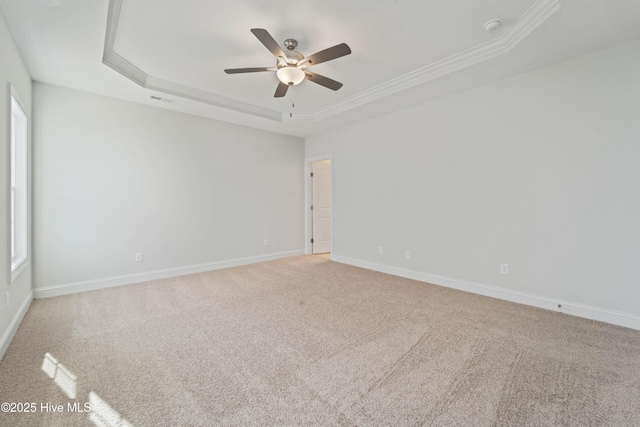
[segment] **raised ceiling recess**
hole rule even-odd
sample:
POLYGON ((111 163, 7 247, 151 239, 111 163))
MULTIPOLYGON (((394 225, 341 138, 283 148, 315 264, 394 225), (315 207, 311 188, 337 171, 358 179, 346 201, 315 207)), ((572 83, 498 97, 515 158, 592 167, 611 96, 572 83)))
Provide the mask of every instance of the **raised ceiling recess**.
MULTIPOLYGON (((411 62, 411 68, 400 74, 387 74, 386 81, 372 84, 366 87, 354 77, 349 81, 341 80, 353 90, 334 102, 330 99, 323 104, 316 104, 311 108, 291 117, 287 112, 280 111, 264 101, 252 102, 238 98, 229 90, 217 90, 172 79, 156 77, 145 72, 135 56, 126 57, 114 51, 122 10, 123 0, 109 0, 107 24, 103 55, 103 63, 140 86, 152 90, 276 121, 318 121, 394 94, 507 53, 530 34, 560 8, 559 0, 542 0, 532 1, 531 5, 518 18, 500 22, 503 26, 492 25, 491 39, 449 55, 431 59, 427 65, 411 62), (218 94, 222 91, 226 96, 218 94)), ((291 34, 291 39, 281 40, 281 45, 286 47, 301 44, 305 41, 295 34, 291 34)), ((355 67, 353 64, 357 59, 354 54, 349 63, 340 63, 344 68, 355 67)), ((354 51, 366 59, 366 54, 354 46, 354 51)), ((377 73, 376 66, 367 67, 370 74, 377 73)), ((477 23, 478 28, 485 34, 482 21, 477 23)), ((280 25, 286 28, 286 21, 280 25)), ((351 40, 346 40, 353 47, 351 40)), ((264 26, 271 25, 267 21, 264 26)), ((300 26, 295 26, 299 32, 300 26)), ((496 15, 495 20, 501 19, 496 15)))

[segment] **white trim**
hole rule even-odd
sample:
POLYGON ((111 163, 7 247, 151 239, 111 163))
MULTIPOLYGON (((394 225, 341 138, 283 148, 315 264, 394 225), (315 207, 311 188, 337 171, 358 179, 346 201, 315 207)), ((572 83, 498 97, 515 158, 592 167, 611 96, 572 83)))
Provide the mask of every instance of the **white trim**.
POLYGON ((1 361, 7 349, 19 327, 30 305, 34 298, 34 294, 31 290, 19 308, 11 322, 0 339, 0 359, 1 361))
POLYGON ((30 262, 27 256, 22 261, 13 268, 11 272, 11 279, 10 284, 13 284, 16 280, 25 270, 28 265, 30 265, 30 262))
POLYGON ((122 0, 110 0, 109 2, 105 40, 102 62, 115 71, 142 87, 148 89, 182 97, 211 105, 245 113, 272 120, 281 121, 283 112, 272 110, 218 95, 213 93, 150 76, 131 62, 114 51, 114 47, 122 3, 122 0))
POLYGON ((284 123, 307 122, 317 121, 318 119, 316 113, 312 112, 284 112, 280 114, 282 114, 281 121, 284 123))
POLYGON ((146 88, 208 104, 215 106, 253 115, 272 120, 281 121, 282 117, 282 112, 276 111, 246 103, 198 89, 193 88, 169 81, 156 78, 151 76, 147 76, 145 82, 142 86, 146 88))
POLYGON ((364 261, 332 254, 331 260, 341 263, 415 280, 508 301, 564 313, 576 316, 608 323, 633 329, 640 330, 640 316, 632 314, 560 300, 542 296, 457 279, 375 263, 364 261))
POLYGON ((289 251, 235 259, 161 270, 83 281, 65 284, 40 287, 34 287, 34 295, 36 299, 46 298, 88 291, 149 281, 226 268, 256 263, 294 256, 303 255, 303 250, 289 251))
POLYGON ((312 202, 311 199, 312 195, 309 190, 311 183, 311 178, 310 176, 311 168, 310 164, 318 161, 329 160, 330 162, 330 169, 331 215, 330 253, 333 253, 334 241, 334 186, 334 175, 333 154, 327 154, 310 158, 306 158, 304 167, 305 169, 305 184, 304 193, 305 231, 304 254, 308 255, 312 254, 312 249, 310 241, 312 232, 311 231, 311 214, 310 207, 312 202))
POLYGON ((122 0, 109 0, 108 14, 103 55, 103 63, 130 80, 143 87, 224 108, 282 122, 299 122, 318 121, 427 82, 507 53, 523 40, 560 8, 560 0, 537 0, 516 22, 497 38, 438 61, 377 86, 358 93, 345 99, 314 112, 301 112, 289 117, 289 113, 276 111, 165 80, 150 76, 113 50, 121 8, 122 0))
MULTIPOLYGON (((11 285, 22 273, 30 263, 31 257, 31 200, 32 196, 31 181, 31 123, 30 110, 27 109, 16 87, 10 82, 8 82, 8 111, 9 115, 13 114, 13 100, 24 115, 26 122, 26 138, 24 150, 25 161, 23 178, 25 187, 24 216, 25 223, 24 253, 16 264, 9 254, 8 271, 8 284, 11 285)), ((7 158, 10 162, 13 155, 11 148, 11 144, 7 144, 7 158)), ((12 140, 12 126, 8 126, 8 141, 12 140)), ((7 167, 7 176, 8 182, 11 182, 11 167, 7 167)), ((7 253, 11 254, 12 252, 10 239, 7 242, 7 253)), ((9 211, 7 216, 11 218, 11 203, 8 199, 7 207, 9 211)), ((8 222, 7 227, 8 236, 12 233, 11 229, 12 225, 8 222)))
POLYGON ((317 121, 352 109, 419 85, 469 67, 507 53, 543 23, 560 8, 559 0, 539 0, 532 6, 511 26, 500 37, 426 66, 345 99, 313 113, 313 119, 317 121))

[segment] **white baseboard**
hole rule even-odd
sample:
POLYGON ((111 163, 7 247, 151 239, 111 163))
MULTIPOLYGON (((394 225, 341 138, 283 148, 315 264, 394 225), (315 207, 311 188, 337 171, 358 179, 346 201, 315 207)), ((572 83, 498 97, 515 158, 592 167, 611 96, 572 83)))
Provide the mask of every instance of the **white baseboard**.
POLYGON ((576 316, 608 323, 633 329, 640 330, 640 316, 627 313, 550 298, 477 283, 410 270, 350 258, 332 254, 331 259, 337 262, 376 271, 415 280, 486 296, 545 309, 561 312, 576 316))
POLYGON ((0 360, 2 359, 6 351, 25 315, 30 305, 34 298, 34 294, 31 290, 22 303, 11 322, 0 339, 0 360))
POLYGON ((282 252, 215 262, 194 265, 169 269, 98 279, 44 287, 35 287, 33 291, 36 298, 46 298, 88 291, 149 281, 226 268, 272 260, 294 256, 303 255, 304 250, 294 250, 292 251, 282 252))

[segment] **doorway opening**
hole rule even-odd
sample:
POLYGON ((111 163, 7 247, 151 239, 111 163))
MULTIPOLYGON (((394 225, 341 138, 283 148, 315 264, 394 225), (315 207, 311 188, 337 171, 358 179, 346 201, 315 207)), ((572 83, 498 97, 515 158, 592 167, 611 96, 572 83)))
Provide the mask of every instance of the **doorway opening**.
POLYGON ((333 235, 332 229, 333 215, 332 167, 330 158, 318 158, 307 160, 306 167, 307 171, 306 224, 306 245, 305 252, 308 254, 328 254, 332 253, 333 235))

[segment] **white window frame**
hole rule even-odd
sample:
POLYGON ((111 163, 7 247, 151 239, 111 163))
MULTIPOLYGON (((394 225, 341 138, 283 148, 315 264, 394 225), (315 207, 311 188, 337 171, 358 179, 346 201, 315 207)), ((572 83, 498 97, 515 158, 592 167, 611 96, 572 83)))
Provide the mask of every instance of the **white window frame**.
POLYGON ((14 281, 27 266, 29 258, 28 232, 29 220, 28 210, 29 190, 28 174, 29 142, 29 118, 21 101, 13 86, 10 83, 9 109, 9 178, 9 245, 10 283, 14 281))

